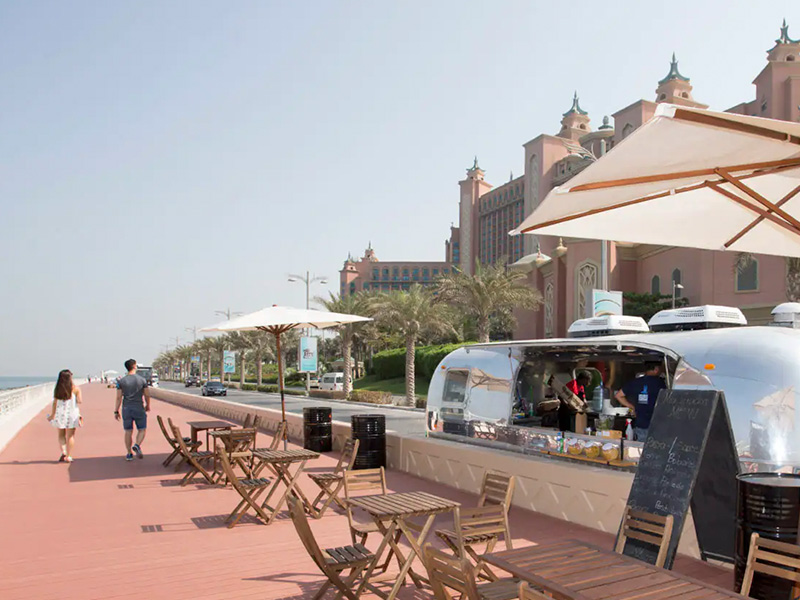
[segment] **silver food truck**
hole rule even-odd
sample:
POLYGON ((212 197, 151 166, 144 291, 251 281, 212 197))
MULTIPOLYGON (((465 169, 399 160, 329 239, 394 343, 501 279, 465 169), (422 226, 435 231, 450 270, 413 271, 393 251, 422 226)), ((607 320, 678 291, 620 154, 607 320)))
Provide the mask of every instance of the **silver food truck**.
POLYGON ((427 410, 427 431, 432 436, 565 460, 582 458, 610 468, 634 470, 643 444, 623 438, 629 424, 627 410, 614 400, 614 394, 628 381, 642 374, 647 364, 660 363, 668 389, 715 389, 724 391, 738 454, 744 471, 800 472, 800 436, 797 432, 795 405, 800 383, 800 304, 788 303, 775 308, 772 326, 748 326, 739 309, 713 306, 679 308, 658 313, 647 323, 637 317, 605 316, 577 321, 571 326, 567 338, 477 344, 461 348, 444 357, 430 383, 427 410), (553 413, 564 400, 563 383, 575 379, 580 371, 592 378, 585 388, 586 404, 573 419, 572 431, 560 432, 553 413))

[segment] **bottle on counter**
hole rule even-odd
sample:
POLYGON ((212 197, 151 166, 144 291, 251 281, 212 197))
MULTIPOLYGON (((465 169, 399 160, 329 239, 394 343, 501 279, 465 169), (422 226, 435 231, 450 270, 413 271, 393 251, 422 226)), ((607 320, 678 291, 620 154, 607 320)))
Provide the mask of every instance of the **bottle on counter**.
POLYGON ((633 441, 634 436, 633 433, 633 429, 631 423, 631 419, 626 419, 626 427, 625 431, 626 439, 629 441, 633 441))

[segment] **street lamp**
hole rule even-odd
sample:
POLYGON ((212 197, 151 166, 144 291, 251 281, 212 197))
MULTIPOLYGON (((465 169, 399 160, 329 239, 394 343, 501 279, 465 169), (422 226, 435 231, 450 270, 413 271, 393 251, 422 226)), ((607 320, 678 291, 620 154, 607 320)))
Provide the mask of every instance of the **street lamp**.
POLYGON ((232 316, 238 316, 244 314, 241 312, 232 312, 230 308, 225 309, 227 310, 219 310, 215 311, 215 314, 218 314, 226 317, 227 320, 230 320, 232 316))
MULTIPOLYGON (((306 287, 306 309, 310 309, 310 285, 313 283, 320 283, 324 285, 328 283, 327 278, 323 276, 311 277, 309 272, 307 270, 305 276, 293 274, 289 274, 288 279, 289 282, 303 282, 306 287)), ((310 373, 306 372, 306 394, 309 395, 310 391, 310 373)), ((306 335, 310 335, 310 329, 306 329, 306 335)), ((277 360, 281 360, 279 356, 277 360)))
POLYGON ((674 280, 672 280, 672 309, 675 309, 676 305, 677 290, 683 290, 684 288, 683 284, 678 283, 674 280))
POLYGON ((197 327, 196 326, 189 328, 185 328, 185 331, 193 333, 193 341, 196 342, 197 340, 197 327))

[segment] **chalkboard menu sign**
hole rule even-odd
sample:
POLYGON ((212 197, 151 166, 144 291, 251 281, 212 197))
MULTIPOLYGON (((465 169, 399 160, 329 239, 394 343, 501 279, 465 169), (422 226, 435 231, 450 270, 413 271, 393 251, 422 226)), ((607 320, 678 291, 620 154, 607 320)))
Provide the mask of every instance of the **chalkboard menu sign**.
MULTIPOLYGON (((687 512, 691 506, 701 552, 704 558, 733 561, 734 551, 736 492, 736 477, 739 472, 739 464, 723 392, 714 390, 663 390, 659 396, 628 501, 632 508, 660 515, 674 515, 673 532, 664 566, 669 570, 672 566, 687 512)), ((642 542, 628 539, 623 554, 654 564, 659 549, 642 542)))

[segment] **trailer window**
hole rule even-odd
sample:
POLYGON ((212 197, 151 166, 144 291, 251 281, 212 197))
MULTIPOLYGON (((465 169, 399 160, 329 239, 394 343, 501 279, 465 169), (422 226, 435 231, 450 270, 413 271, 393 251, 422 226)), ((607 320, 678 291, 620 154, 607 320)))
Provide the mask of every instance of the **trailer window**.
POLYGON ((469 373, 467 370, 449 370, 445 379, 443 395, 443 402, 465 403, 467 384, 469 373))

